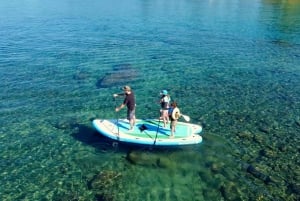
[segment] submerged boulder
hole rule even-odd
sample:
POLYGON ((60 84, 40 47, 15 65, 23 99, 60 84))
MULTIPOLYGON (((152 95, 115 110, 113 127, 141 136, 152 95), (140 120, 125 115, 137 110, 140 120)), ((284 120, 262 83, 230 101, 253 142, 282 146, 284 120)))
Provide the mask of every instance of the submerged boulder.
POLYGON ((225 200, 240 200, 240 196, 241 196, 239 192, 238 186, 233 182, 224 182, 221 186, 219 190, 222 196, 225 200))
POLYGON ((120 180, 122 176, 121 173, 113 171, 101 171, 100 173, 96 175, 89 181, 89 185, 88 185, 91 190, 94 191, 96 199, 99 200, 107 201, 111 201, 116 200, 115 197, 115 195, 111 192, 114 192, 114 188, 117 192, 121 187, 117 186, 119 185, 119 180, 120 180))
POLYGON ((149 152, 134 151, 127 153, 127 160, 134 164, 139 165, 145 166, 149 166, 163 168, 171 168, 175 166, 175 163, 172 161, 166 156, 164 156, 149 152))
POLYGON ((127 84, 127 83, 135 81, 138 76, 138 74, 136 70, 129 64, 121 64, 113 66, 113 71, 108 73, 104 76, 98 79, 96 85, 97 88, 106 88, 114 86, 123 85, 127 84))
POLYGON ((243 163, 242 165, 242 169, 244 169, 244 170, 252 175, 258 179, 262 180, 265 184, 269 184, 269 183, 273 182, 270 176, 263 173, 253 166, 251 164, 243 163))
POLYGON ((90 78, 90 73, 84 71, 81 71, 77 72, 77 73, 73 75, 73 79, 78 81, 85 80, 90 78))

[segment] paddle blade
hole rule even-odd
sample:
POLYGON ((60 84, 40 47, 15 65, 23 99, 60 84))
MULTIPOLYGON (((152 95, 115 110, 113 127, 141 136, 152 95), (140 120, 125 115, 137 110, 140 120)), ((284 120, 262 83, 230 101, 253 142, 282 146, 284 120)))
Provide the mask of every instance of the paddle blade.
POLYGON ((189 122, 190 121, 190 117, 186 115, 182 115, 182 116, 185 120, 185 121, 189 122))

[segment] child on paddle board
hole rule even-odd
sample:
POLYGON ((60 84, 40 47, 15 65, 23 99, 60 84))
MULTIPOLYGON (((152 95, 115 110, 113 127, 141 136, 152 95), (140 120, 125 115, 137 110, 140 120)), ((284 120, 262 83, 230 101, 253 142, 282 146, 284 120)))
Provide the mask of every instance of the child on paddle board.
POLYGON ((170 105, 171 98, 170 97, 167 90, 162 90, 160 94, 161 96, 160 100, 161 110, 160 108, 161 117, 159 117, 163 120, 164 124, 164 128, 165 128, 167 123, 169 123, 169 117, 168 112, 170 105))
POLYGON ((169 110, 169 117, 171 121, 170 127, 171 131, 171 135, 168 137, 173 138, 174 138, 174 135, 176 128, 177 121, 178 119, 181 115, 179 108, 177 107, 177 103, 172 101, 171 106, 169 110))

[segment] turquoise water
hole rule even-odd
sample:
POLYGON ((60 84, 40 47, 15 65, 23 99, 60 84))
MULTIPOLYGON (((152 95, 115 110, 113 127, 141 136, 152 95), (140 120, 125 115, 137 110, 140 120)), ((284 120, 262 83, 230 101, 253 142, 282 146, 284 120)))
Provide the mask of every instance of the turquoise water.
POLYGON ((129 0, 123 1, 109 0, 57 0, 47 1, 25 0, 3 0, 0 5, 0 106, 1 125, 0 132, 0 200, 162 200, 170 201, 203 200, 299 200, 300 194, 299 146, 300 114, 300 2, 296 0, 227 0, 168 0, 129 0), (125 110, 116 115, 113 108, 122 101, 113 99, 112 94, 128 83, 137 95, 137 118, 157 118, 159 107, 157 101, 160 89, 169 89, 172 99, 177 101, 182 112, 190 116, 192 122, 203 125, 203 144, 175 149, 149 149, 116 144, 102 137, 92 128, 91 120, 95 118, 114 118, 125 117, 125 110))

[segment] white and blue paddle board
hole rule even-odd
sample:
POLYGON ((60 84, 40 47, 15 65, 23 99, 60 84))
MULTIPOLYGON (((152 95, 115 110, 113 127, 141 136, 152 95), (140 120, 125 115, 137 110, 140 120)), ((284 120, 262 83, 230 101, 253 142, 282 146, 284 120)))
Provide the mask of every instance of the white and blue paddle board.
POLYGON ((144 145, 169 146, 174 146, 189 145, 198 144, 202 142, 202 138, 199 134, 201 133, 202 129, 200 125, 183 122, 177 122, 176 129, 175 133, 173 138, 170 138, 171 131, 169 123, 165 129, 163 126, 163 122, 156 119, 148 119, 144 120, 140 119, 137 119, 133 130, 129 132, 129 121, 125 119, 93 119, 93 125, 98 132, 103 135, 111 139, 122 142, 144 145))

